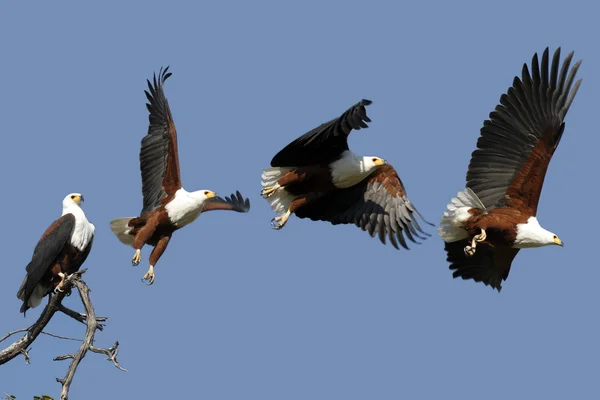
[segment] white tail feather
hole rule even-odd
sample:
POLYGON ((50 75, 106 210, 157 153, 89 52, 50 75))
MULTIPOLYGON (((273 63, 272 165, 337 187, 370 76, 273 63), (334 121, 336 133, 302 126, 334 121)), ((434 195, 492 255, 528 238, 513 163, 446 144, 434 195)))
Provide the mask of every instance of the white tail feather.
POLYGON ((110 226, 112 231, 123 244, 133 247, 134 240, 134 236, 130 234, 132 228, 128 226, 129 221, 135 217, 129 217, 127 218, 122 218, 114 219, 110 221, 110 226))
MULTIPOLYGON (((281 215, 287 212, 291 203, 295 198, 284 189, 286 188, 279 188, 276 192, 266 199, 274 211, 281 215)), ((261 177, 261 184, 262 188, 277 186, 277 181, 285 174, 293 169, 292 167, 273 167, 263 170, 261 177)))
POLYGON ((41 302, 43 298, 47 295, 48 291, 48 289, 39 283, 34 289, 34 290, 28 301, 28 305, 30 308, 34 308, 40 305, 41 302))
POLYGON ((462 240, 468 237, 467 231, 463 228, 464 224, 472 215, 467 211, 473 208, 479 209, 485 212, 486 208, 478 197, 470 188, 466 189, 458 193, 456 197, 452 198, 441 220, 439 231, 441 238, 446 242, 450 243, 462 240))

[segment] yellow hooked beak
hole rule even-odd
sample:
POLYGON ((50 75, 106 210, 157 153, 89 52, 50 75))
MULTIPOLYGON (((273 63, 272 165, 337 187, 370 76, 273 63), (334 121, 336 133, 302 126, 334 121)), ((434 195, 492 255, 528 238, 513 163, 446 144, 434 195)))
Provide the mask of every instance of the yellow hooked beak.
POLYGON ((562 247, 564 246, 562 241, 556 236, 554 236, 554 240, 553 238, 555 244, 558 245, 562 247))
POLYGON ((205 191, 204 194, 208 199, 212 198, 217 197, 217 194, 215 192, 211 191, 205 191))
POLYGON ((83 195, 77 194, 79 195, 72 195, 71 197, 72 201, 79 205, 82 202, 84 202, 84 198, 83 195))

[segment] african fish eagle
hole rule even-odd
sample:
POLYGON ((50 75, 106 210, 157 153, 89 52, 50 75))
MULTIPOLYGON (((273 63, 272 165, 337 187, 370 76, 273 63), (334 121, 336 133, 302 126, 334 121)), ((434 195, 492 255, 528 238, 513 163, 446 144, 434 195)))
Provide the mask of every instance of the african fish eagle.
POLYGON ((85 198, 80 193, 73 193, 66 196, 62 202, 63 211, 61 217, 53 222, 46 230, 35 247, 32 259, 26 267, 26 275, 16 296, 23 301, 20 311, 24 313, 30 308, 37 307, 41 302, 42 298, 51 293, 61 291, 65 280, 69 275, 78 271, 87 258, 92 247, 95 228, 87 219, 81 205, 85 198))
POLYGON ((146 105, 149 112, 149 127, 147 135, 141 140, 140 165, 142 180, 143 208, 139 217, 118 218, 110 222, 111 229, 121 242, 136 249, 131 263, 135 266, 141 262, 141 248, 146 244, 154 246, 149 259, 149 269, 142 279, 147 280, 150 285, 155 281, 154 267, 167 247, 173 232, 193 222, 202 213, 213 210, 229 210, 247 213, 250 208, 249 200, 243 198, 239 192, 223 199, 214 192, 209 190, 187 191, 182 187, 179 166, 177 142, 177 134, 169 106, 163 91, 163 85, 171 75, 166 68, 160 70, 158 80, 155 74, 152 83, 147 80, 149 91, 144 91, 149 102, 146 105))
POLYGON ((473 279, 500 291, 502 281, 507 279, 512 262, 520 249, 563 244, 557 235, 541 227, 536 217, 539 199, 548 165, 561 139, 565 126, 564 119, 580 85, 581 79, 572 85, 581 60, 569 70, 574 52, 568 54, 559 70, 560 48, 556 50, 550 64, 548 47, 542 55, 540 67, 537 53, 532 57, 531 74, 526 63, 523 67, 521 80, 515 76, 512 87, 500 99, 500 103, 490 115, 490 119, 485 121, 477 145, 477 149, 473 152, 466 177, 466 189, 452 199, 441 219, 440 231, 454 278, 473 279))
POLYGON ((262 195, 279 215, 271 220, 273 229, 281 229, 293 213, 300 218, 308 218, 315 221, 328 221, 333 224, 354 224, 374 237, 376 234, 384 245, 388 239, 397 250, 399 244, 408 249, 404 235, 413 242, 418 243, 415 238, 422 239, 429 235, 422 230, 413 214, 423 219, 406 195, 405 189, 396 171, 382 158, 370 156, 357 156, 349 150, 347 139, 351 131, 369 127, 366 123, 371 121, 366 114, 366 107, 373 102, 363 99, 343 113, 340 117, 323 124, 298 138, 283 149, 271 160, 271 167, 262 172, 262 195))

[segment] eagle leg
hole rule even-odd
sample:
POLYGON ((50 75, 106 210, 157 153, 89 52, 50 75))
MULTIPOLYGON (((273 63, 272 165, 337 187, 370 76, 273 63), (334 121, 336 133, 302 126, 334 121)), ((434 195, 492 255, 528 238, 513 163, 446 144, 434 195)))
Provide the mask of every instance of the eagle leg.
POLYGON ((65 292, 62 290, 62 286, 63 288, 66 277, 65 273, 59 272, 58 275, 60 277, 60 281, 58 284, 54 289, 54 293, 57 294, 60 292, 65 292))
POLYGON ((160 238, 149 257, 149 263, 150 265, 147 273, 143 276, 142 281, 148 281, 148 285, 153 285, 155 278, 154 271, 154 267, 166 249, 170 240, 171 236, 170 235, 164 236, 160 238))
POLYGON ((154 268, 151 264, 146 274, 143 276, 142 281, 148 281, 148 285, 152 285, 153 284, 155 279, 154 268))
POLYGON ((266 187, 261 190, 261 196, 266 199, 267 198, 271 197, 281 186, 278 184, 277 184, 274 186, 266 187))
POLYGON ((279 216, 272 219, 271 222, 271 227, 274 229, 279 230, 283 228, 287 222, 291 214, 291 213, 290 209, 284 214, 279 216))
POLYGON ((141 249, 136 249, 135 253, 132 259, 132 266, 136 266, 140 263, 142 258, 141 255, 141 249))
POLYGON ((487 236, 485 229, 481 229, 481 233, 479 235, 475 235, 472 240, 470 245, 465 246, 464 251, 466 256, 471 257, 475 254, 476 251, 476 247, 477 243, 480 243, 486 240, 487 236))

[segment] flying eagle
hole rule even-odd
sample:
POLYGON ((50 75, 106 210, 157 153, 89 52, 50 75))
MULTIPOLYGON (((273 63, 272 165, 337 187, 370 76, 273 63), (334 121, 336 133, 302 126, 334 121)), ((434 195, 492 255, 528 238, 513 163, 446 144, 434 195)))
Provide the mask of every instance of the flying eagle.
POLYGON ((466 189, 452 199, 441 219, 440 234, 443 239, 454 278, 473 279, 500 291, 502 281, 507 279, 512 262, 520 249, 563 244, 555 234, 541 227, 536 217, 538 203, 548 165, 559 143, 565 127, 564 119, 580 85, 581 79, 572 85, 581 60, 568 71, 574 53, 567 55, 559 71, 560 48, 556 50, 550 65, 548 47, 542 55, 540 67, 537 53, 533 56, 530 73, 526 63, 523 67, 522 78, 515 77, 512 86, 500 99, 500 103, 485 122, 471 159, 466 177, 466 189))
POLYGON ((17 294, 18 298, 23 301, 20 311, 24 313, 30 308, 37 307, 41 302, 42 298, 52 292, 61 291, 67 276, 78 271, 87 258, 92 246, 95 228, 93 224, 89 223, 81 207, 84 197, 78 193, 71 193, 64 198, 62 204, 63 209, 62 216, 51 224, 44 233, 36 246, 31 260, 26 267, 26 275, 17 294))
POLYGON ((366 107, 373 102, 363 99, 340 116, 310 131, 289 144, 272 159, 271 166, 262 172, 262 195, 279 215, 271 220, 273 229, 280 229, 284 227, 292 213, 301 218, 308 218, 315 221, 328 221, 333 224, 354 224, 374 237, 376 234, 384 245, 387 237, 392 245, 398 249, 398 243, 408 249, 404 235, 415 243, 429 235, 422 230, 413 214, 423 219, 406 195, 405 189, 396 171, 382 158, 369 156, 363 157, 355 155, 349 150, 347 139, 351 131, 369 127, 366 123, 371 121, 366 114, 366 107))
POLYGON ((243 198, 239 192, 223 199, 211 190, 201 190, 189 192, 182 188, 178 157, 177 134, 168 103, 163 91, 163 85, 171 75, 166 68, 160 70, 158 81, 155 74, 152 83, 147 80, 149 91, 144 91, 149 102, 146 104, 149 111, 149 125, 148 134, 141 140, 140 165, 142 180, 143 208, 139 217, 113 219, 110 223, 113 232, 121 242, 136 249, 131 263, 135 266, 141 262, 141 249, 145 243, 154 247, 149 260, 149 269, 142 279, 154 284, 154 267, 167 247, 173 232, 191 223, 202 213, 213 210, 229 210, 247 213, 250 208, 249 200, 243 198))

